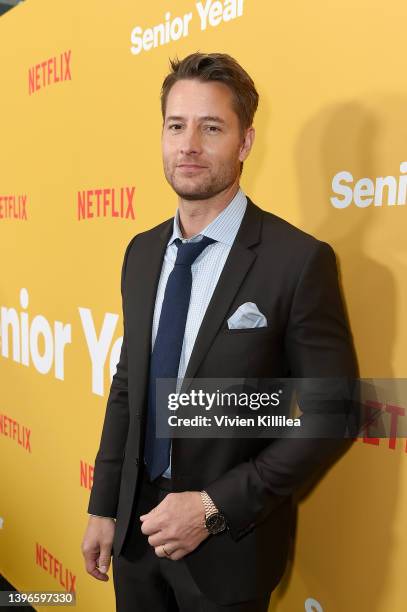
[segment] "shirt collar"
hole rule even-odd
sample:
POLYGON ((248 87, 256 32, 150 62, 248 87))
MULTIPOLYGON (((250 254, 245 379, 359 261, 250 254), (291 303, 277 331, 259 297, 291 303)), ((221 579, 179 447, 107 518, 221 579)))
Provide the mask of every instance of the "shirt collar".
MULTIPOLYGON (((219 215, 198 234, 187 240, 194 241, 200 240, 202 236, 206 236, 229 246, 232 246, 245 212, 247 204, 247 199, 240 187, 236 194, 227 206, 219 215)), ((175 239, 185 240, 179 226, 179 209, 177 209, 173 223, 173 232, 169 241, 168 245, 172 244, 175 239)))

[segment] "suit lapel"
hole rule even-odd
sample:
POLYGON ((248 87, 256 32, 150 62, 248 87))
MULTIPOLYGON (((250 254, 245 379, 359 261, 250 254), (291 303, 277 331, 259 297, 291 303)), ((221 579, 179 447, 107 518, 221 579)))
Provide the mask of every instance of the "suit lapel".
MULTIPOLYGON (((136 375, 136 388, 147 390, 149 363, 150 359, 152 326, 157 288, 167 244, 171 236, 173 227, 173 218, 163 224, 149 236, 149 240, 144 243, 139 256, 135 260, 135 268, 132 275, 136 282, 134 288, 131 292, 128 303, 128 313, 132 321, 137 322, 133 333, 135 340, 133 344, 133 370, 136 375)), ((141 392, 135 393, 140 412, 143 408, 145 396, 141 392)))
MULTIPOLYGON (((192 379, 195 375, 221 326, 233 300, 243 281, 256 259, 256 253, 250 248, 260 241, 262 217, 262 211, 247 198, 248 202, 244 217, 221 274, 207 309, 201 325, 190 357, 184 379, 192 379)), ((183 392, 190 386, 186 383, 182 387, 183 392)))

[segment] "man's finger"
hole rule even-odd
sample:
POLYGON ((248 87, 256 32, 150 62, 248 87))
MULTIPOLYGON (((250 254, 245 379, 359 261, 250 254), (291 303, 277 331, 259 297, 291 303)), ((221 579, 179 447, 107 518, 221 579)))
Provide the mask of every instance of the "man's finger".
POLYGON ((155 548, 155 553, 158 557, 162 558, 166 557, 172 560, 175 560, 175 558, 181 558, 183 555, 183 553, 176 542, 166 542, 163 547, 162 544, 153 548, 155 548))
POLYGON ((103 581, 107 581, 109 580, 109 576, 107 574, 103 573, 100 572, 96 566, 95 569, 92 571, 88 572, 90 575, 99 580, 103 581))
POLYGON ((99 551, 84 551, 83 554, 85 562, 85 567, 87 572, 90 573, 95 569, 97 564, 97 560, 99 556, 99 551))
POLYGON ((155 518, 150 518, 147 520, 141 523, 141 529, 142 533, 146 535, 150 535, 156 533, 160 531, 162 527, 161 522, 159 519, 155 518))
POLYGON ((99 553, 95 552, 88 552, 84 553, 85 565, 86 570, 90 575, 99 580, 105 581, 110 580, 106 573, 101 572, 98 567, 98 563, 99 553))
POLYGON ((171 560, 175 561, 179 560, 185 556, 186 555, 186 551, 183 549, 178 549, 172 554, 171 555, 171 560))
POLYGON ((102 546, 101 549, 97 565, 99 569, 100 572, 106 574, 108 570, 110 565, 111 555, 111 546, 102 546))
POLYGON ((166 538, 164 534, 163 536, 164 531, 159 531, 154 533, 148 537, 148 542, 151 546, 155 547, 164 544, 169 541, 167 536, 166 538))
POLYGON ((148 513, 139 516, 140 520, 144 521, 145 520, 153 517, 156 513, 160 505, 159 503, 158 505, 152 508, 148 513))

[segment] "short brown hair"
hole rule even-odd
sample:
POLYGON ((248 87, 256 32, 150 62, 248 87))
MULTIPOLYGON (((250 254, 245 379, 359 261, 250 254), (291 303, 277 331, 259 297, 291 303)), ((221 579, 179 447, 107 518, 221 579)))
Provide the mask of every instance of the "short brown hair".
POLYGON ((233 95, 233 107, 239 119, 240 128, 242 132, 252 125, 253 120, 258 104, 259 97, 252 79, 234 58, 227 54, 219 53, 211 53, 207 54, 196 52, 180 60, 176 58, 170 61, 171 71, 164 79, 161 91, 161 110, 164 121, 165 115, 167 98, 170 90, 177 81, 184 79, 197 79, 203 82, 216 81, 223 83, 228 86, 233 95))

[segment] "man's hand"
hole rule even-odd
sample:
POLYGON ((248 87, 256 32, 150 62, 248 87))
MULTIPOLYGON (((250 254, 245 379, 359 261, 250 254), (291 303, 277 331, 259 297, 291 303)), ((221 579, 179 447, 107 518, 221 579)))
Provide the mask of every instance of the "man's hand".
POLYGON ((107 574, 110 564, 111 552, 115 529, 115 522, 113 518, 98 517, 90 516, 87 529, 84 536, 81 549, 85 562, 86 571, 95 578, 99 580, 106 581, 110 580, 107 574))
POLYGON ((156 555, 160 557, 167 557, 172 560, 178 560, 194 550, 209 534, 205 525, 205 512, 200 493, 196 491, 189 491, 178 493, 170 493, 155 507, 147 514, 139 516, 142 523, 141 530, 143 534, 148 535, 148 543, 155 548, 156 555))

